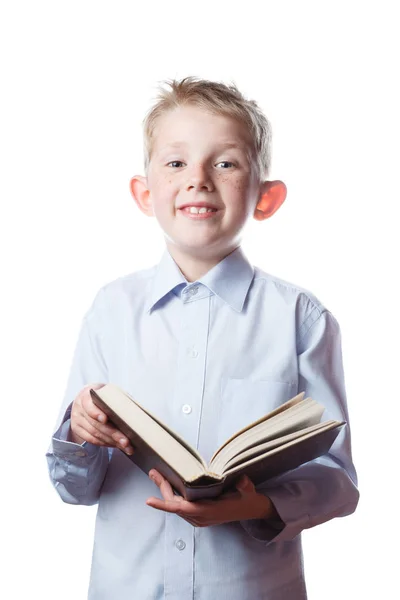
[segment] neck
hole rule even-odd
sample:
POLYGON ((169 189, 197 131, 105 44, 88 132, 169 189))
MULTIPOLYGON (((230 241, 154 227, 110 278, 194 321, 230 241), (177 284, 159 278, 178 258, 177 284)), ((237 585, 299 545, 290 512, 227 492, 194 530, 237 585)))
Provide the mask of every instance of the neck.
POLYGON ((183 252, 175 246, 167 243, 167 247, 169 252, 188 282, 193 282, 198 280, 237 248, 235 247, 219 254, 207 256, 201 256, 190 253, 183 252))

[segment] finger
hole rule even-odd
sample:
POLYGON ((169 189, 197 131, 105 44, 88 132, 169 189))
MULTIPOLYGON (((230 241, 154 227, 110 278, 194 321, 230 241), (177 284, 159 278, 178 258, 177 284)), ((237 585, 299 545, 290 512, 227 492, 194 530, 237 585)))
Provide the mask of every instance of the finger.
POLYGON ((89 424, 83 416, 80 416, 71 422, 71 429, 76 433, 78 429, 85 432, 85 437, 91 436, 90 437, 99 441, 109 446, 109 445, 114 446, 113 440, 107 436, 103 435, 99 430, 89 424))
POLYGON ((150 478, 159 488, 164 500, 176 500, 183 497, 179 496, 176 496, 170 484, 159 472, 153 469, 149 473, 150 478))
POLYGON ((88 424, 88 429, 91 434, 107 442, 109 446, 116 446, 124 450, 133 448, 132 447, 128 438, 114 426, 110 424, 102 424, 88 414, 84 405, 78 405, 72 409, 72 416, 76 411, 76 415, 85 419, 88 424), (97 435, 95 431, 99 432, 97 435))
POLYGON ((194 527, 205 527, 211 525, 216 525, 225 521, 220 517, 211 515, 202 517, 198 516, 190 515, 186 513, 187 508, 178 502, 168 501, 164 501, 158 498, 151 497, 146 500, 147 505, 157 510, 175 514, 180 517, 194 527))
POLYGON ((254 485, 252 481, 245 475, 243 475, 236 484, 236 488, 239 492, 241 496, 247 496, 256 493, 256 490, 254 485))
POLYGON ((100 439, 92 435, 85 429, 78 424, 75 424, 74 427, 71 427, 73 433, 77 435, 77 436, 85 441, 97 446, 107 446, 107 444, 100 439))
MULTIPOLYGON (((98 423, 89 417, 83 412, 81 413, 77 412, 71 421, 73 430, 78 424, 87 434, 103 443, 102 445, 106 445, 110 447, 117 447, 130 455, 133 454, 134 449, 133 448, 126 437, 119 433, 116 437, 117 439, 108 435, 102 431, 103 426, 98 423)), ((113 432, 118 431, 113 428, 112 427, 113 432)))
MULTIPOLYGON (((90 394, 90 389, 101 389, 106 384, 87 384, 80 393, 74 402, 72 409, 74 412, 74 408, 79 411, 92 427, 93 427, 104 435, 100 438, 110 446, 116 446, 125 451, 131 454, 133 450, 128 438, 114 426, 110 424, 106 426, 107 415, 95 406, 90 394)), ((89 427, 90 434, 96 436, 95 430, 89 427)))
POLYGON ((82 410, 78 409, 71 414, 71 419, 77 424, 84 429, 91 435, 107 443, 114 445, 114 441, 112 437, 108 433, 103 431, 99 426, 100 424, 92 419, 82 410))
POLYGON ((180 517, 194 527, 201 527, 202 525, 193 520, 190 519, 186 517, 180 517))
POLYGON ((102 424, 97 421, 91 417, 83 411, 82 415, 90 425, 100 432, 105 436, 112 441, 112 446, 115 443, 126 447, 129 443, 129 439, 119 430, 115 426, 108 424, 102 424))
MULTIPOLYGON (((92 418, 97 421, 102 423, 106 423, 108 418, 106 414, 94 404, 92 398, 90 394, 90 389, 101 389, 95 386, 90 385, 84 387, 81 393, 81 404, 85 412, 92 418)), ((101 384, 100 387, 104 387, 101 384)))
POLYGON ((197 504, 187 501, 182 496, 174 496, 174 499, 167 499, 167 500, 154 497, 148 498, 146 502, 149 506, 167 512, 174 513, 185 519, 200 521, 207 517, 207 511, 204 511, 200 505, 200 509, 197 504))
POLYGON ((155 497, 151 497, 146 500, 146 504, 151 507, 161 511, 178 514, 181 517, 182 508, 181 504, 177 501, 169 500, 162 500, 155 497))

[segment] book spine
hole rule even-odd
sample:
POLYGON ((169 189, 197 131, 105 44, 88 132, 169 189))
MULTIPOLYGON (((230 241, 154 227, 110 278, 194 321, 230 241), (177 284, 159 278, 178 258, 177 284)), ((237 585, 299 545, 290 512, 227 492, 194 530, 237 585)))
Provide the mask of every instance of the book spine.
MULTIPOLYGON (((211 485, 201 485, 196 488, 196 481, 187 484, 175 469, 169 464, 141 437, 130 427, 98 396, 94 390, 91 390, 91 395, 95 404, 106 413, 111 423, 127 436, 131 443, 135 452, 131 455, 123 454, 145 473, 148 474, 151 469, 155 469, 163 475, 170 483, 175 490, 187 500, 197 498, 203 494, 202 497, 211 497, 217 494, 217 491, 213 492, 214 488, 212 482, 216 480, 210 477, 208 479, 211 485), (210 489, 209 495, 206 491, 210 489)), ((198 480, 200 484, 204 476, 198 480)), ((220 479, 217 484, 221 485, 220 479)))

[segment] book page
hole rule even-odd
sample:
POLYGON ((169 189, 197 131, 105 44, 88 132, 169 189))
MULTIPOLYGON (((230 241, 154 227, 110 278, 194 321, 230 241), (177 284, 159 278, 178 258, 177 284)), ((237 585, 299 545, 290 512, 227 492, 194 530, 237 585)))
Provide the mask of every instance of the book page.
POLYGON ((215 454, 210 464, 210 470, 216 473, 220 472, 223 466, 243 450, 247 450, 254 446, 292 433, 319 423, 322 415, 324 411, 324 407, 312 399, 308 398, 293 405, 286 406, 284 410, 277 413, 273 416, 254 425, 242 431, 239 435, 235 436, 215 454))
POLYGON ((167 463, 176 470, 183 479, 188 481, 205 474, 206 468, 205 463, 201 456, 178 436, 141 406, 132 398, 117 386, 112 384, 108 384, 94 392, 101 400, 141 438, 167 463))
POLYGON ((210 464, 223 448, 236 438, 246 431, 254 427, 258 424, 263 422, 281 413, 291 407, 301 402, 304 398, 304 392, 302 392, 297 395, 291 399, 276 408, 259 419, 251 423, 235 433, 229 439, 225 441, 223 445, 219 447, 211 458, 210 464))
MULTIPOLYGON (((140 404, 127 393, 123 392, 129 399, 133 402, 144 412, 148 415, 166 431, 174 438, 185 448, 201 463, 205 470, 207 469, 207 464, 204 460, 202 456, 198 453, 196 449, 194 448, 176 432, 171 429, 163 422, 140 404)), ((112 385, 111 383, 107 385, 112 385)))
MULTIPOLYGON (((332 420, 320 424, 316 427, 311 428, 308 432, 289 440, 282 444, 250 458, 233 466, 229 467, 223 471, 222 475, 227 476, 236 473, 242 473, 247 467, 251 467, 255 463, 260 462, 268 458, 282 453, 282 457, 286 450, 298 444, 303 444, 312 439, 323 435, 330 430, 338 428, 345 423, 332 420)), ((308 448, 313 447, 309 443, 308 448)))
POLYGON ((289 434, 252 447, 248 450, 239 453, 225 464, 221 464, 218 470, 223 474, 232 468, 243 463, 251 458, 254 458, 259 455, 267 452, 294 440, 307 436, 307 434, 330 427, 335 421, 331 420, 323 423, 319 423, 298 431, 289 434))

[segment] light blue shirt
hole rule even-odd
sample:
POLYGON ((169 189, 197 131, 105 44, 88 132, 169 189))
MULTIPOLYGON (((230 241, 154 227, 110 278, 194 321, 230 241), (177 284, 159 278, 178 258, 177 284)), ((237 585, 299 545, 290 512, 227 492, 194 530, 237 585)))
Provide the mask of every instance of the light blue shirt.
POLYGON ((67 441, 71 403, 85 384, 111 382, 120 386, 198 449, 206 460, 233 433, 302 391, 326 406, 326 418, 348 421, 338 322, 328 310, 310 293, 251 266, 241 248, 237 249, 196 282, 188 283, 167 250, 158 266, 119 278, 101 289, 84 318, 55 435, 47 455, 50 475, 56 490, 65 502, 76 504, 98 504, 89 593, 90 600, 216 600, 302 600, 306 598, 300 531, 354 511, 358 501, 356 476, 351 457, 349 425, 342 430, 329 454, 256 487, 271 498, 284 524, 283 530, 274 529, 266 520, 250 520, 197 529, 178 516, 147 507, 145 499, 160 492, 153 482, 120 451, 102 448, 86 443, 81 446, 67 441))

